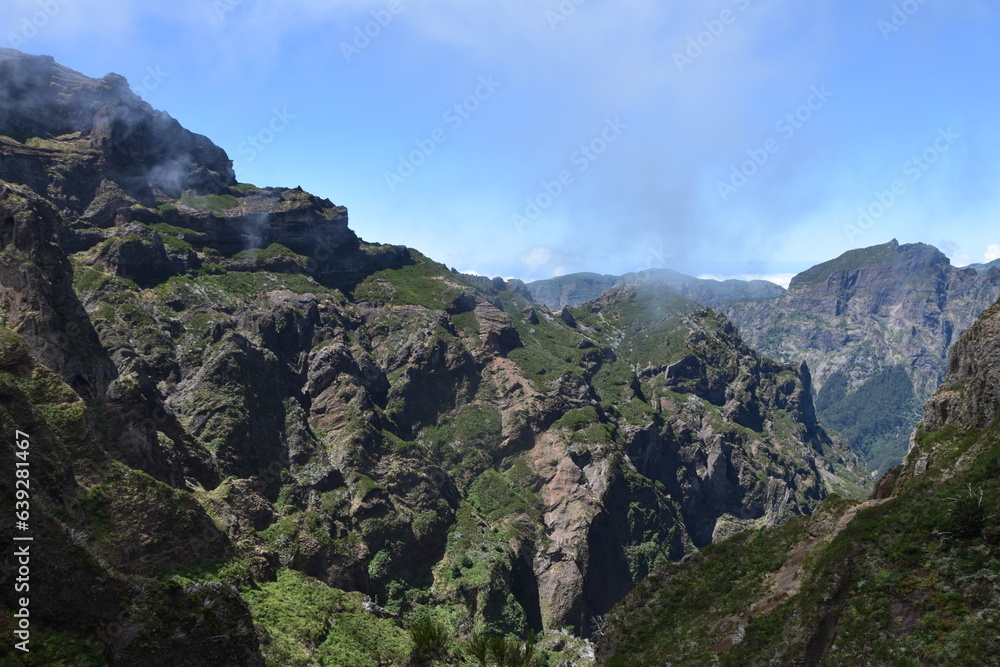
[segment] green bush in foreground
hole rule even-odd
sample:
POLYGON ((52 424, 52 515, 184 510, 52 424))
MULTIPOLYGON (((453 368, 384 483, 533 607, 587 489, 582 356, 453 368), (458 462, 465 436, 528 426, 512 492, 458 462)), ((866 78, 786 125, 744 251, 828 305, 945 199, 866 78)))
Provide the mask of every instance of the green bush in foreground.
POLYGON ((425 615, 414 622, 410 629, 410 635, 414 644, 410 660, 410 664, 424 664, 434 660, 445 660, 449 656, 451 640, 450 634, 444 624, 434 619, 429 615, 425 615))
POLYGON ((535 638, 533 633, 529 634, 527 640, 523 641, 503 637, 482 632, 476 632, 464 644, 465 650, 476 662, 481 667, 531 667, 538 664, 535 655, 535 638))

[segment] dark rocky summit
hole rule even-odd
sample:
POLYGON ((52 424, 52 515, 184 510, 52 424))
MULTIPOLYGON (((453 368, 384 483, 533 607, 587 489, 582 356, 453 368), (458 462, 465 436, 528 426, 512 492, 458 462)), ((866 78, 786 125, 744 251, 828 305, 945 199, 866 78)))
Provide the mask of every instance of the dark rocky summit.
POLYGON ((921 414, 919 408, 943 381, 950 346, 980 313, 1000 298, 1000 270, 993 268, 981 273, 971 268, 955 268, 937 248, 922 244, 892 243, 856 250, 797 275, 784 295, 774 300, 735 302, 721 306, 753 347, 780 360, 808 362, 816 385, 819 416, 824 425, 841 430, 870 469, 883 471, 899 462, 905 454, 911 433, 921 414))

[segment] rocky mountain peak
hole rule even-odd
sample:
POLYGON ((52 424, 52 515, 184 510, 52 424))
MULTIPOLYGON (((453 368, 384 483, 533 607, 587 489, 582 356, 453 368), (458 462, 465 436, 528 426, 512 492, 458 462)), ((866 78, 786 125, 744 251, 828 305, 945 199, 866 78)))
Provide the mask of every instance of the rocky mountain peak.
POLYGON ((0 51, 0 179, 43 195, 65 218, 57 233, 59 244, 70 254, 94 250, 84 261, 106 266, 125 279, 155 280, 212 264, 237 265, 243 270, 262 265, 292 267, 326 277, 360 273, 375 267, 397 266, 405 260, 402 248, 383 248, 370 254, 361 250, 361 241, 348 226, 347 209, 297 188, 261 188, 237 181, 228 154, 207 138, 186 129, 166 113, 154 109, 131 90, 123 76, 112 73, 96 80, 62 66, 47 56, 32 56, 7 48, 0 51))
POLYGON ((0 133, 14 139, 37 138, 36 147, 47 147, 46 140, 62 140, 64 148, 71 140, 76 148, 99 153, 112 165, 134 170, 144 166, 153 185, 167 192, 176 192, 183 177, 204 168, 213 173, 222 185, 231 186, 237 184, 232 164, 225 152, 207 138, 184 129, 177 121, 164 112, 155 110, 130 89, 124 77, 111 73, 99 79, 90 78, 56 63, 51 57, 28 55, 12 49, 2 49, 0 53, 0 95, 5 101, 0 110, 0 133))
POLYGON ((939 249, 923 243, 900 244, 894 238, 890 243, 853 250, 796 275, 785 295, 769 300, 736 302, 722 306, 752 346, 780 360, 808 362, 818 388, 817 406, 821 422, 842 432, 872 469, 883 471, 901 461, 909 442, 909 436, 920 417, 920 408, 943 380, 950 345, 1000 294, 1000 271, 957 269, 939 249))
POLYGON ((950 266, 950 261, 942 252, 933 246, 921 243, 901 245, 894 239, 886 244, 851 250, 834 259, 815 266, 795 276, 790 283, 790 291, 803 292, 814 289, 823 289, 826 284, 832 287, 857 285, 859 281, 865 286, 874 281, 907 277, 935 275, 950 266))

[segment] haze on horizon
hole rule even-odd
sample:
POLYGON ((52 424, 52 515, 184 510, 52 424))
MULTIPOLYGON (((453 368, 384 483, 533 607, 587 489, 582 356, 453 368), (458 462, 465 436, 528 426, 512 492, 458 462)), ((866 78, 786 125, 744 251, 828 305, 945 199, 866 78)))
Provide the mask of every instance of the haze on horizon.
POLYGON ((696 5, 635 0, 612 7, 584 0, 511 1, 500 5, 479 0, 294 0, 279 6, 254 0, 182 0, 136 4, 119 0, 10 0, 0 10, 0 45, 47 55, 90 76, 121 73, 146 100, 222 146, 234 160, 240 181, 304 188, 350 208, 352 228, 368 241, 405 244, 460 270, 532 280, 578 271, 617 274, 660 266, 709 277, 763 277, 786 283, 791 274, 854 248, 897 240, 935 244, 958 265, 999 258, 1000 129, 994 119, 1000 96, 1000 80, 990 71, 999 54, 1000 10, 983 0, 864 0, 846 5, 829 0, 714 0, 696 5))

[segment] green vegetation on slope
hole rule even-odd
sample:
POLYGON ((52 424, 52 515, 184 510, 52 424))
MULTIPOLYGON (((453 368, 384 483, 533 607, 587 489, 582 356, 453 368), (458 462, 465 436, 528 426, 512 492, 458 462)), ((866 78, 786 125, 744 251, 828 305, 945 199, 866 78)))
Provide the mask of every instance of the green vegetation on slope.
POLYGON ((389 269, 376 272, 370 275, 355 288, 351 296, 359 300, 369 300, 381 303, 406 304, 419 305, 431 309, 445 310, 463 289, 457 285, 458 279, 445 266, 427 259, 414 252, 419 261, 415 264, 397 269, 389 269))
POLYGON ((653 664, 652 659, 688 665, 756 665, 804 663, 819 665, 868 664, 916 665, 921 664, 982 665, 985 657, 1000 653, 1000 425, 963 434, 952 426, 920 439, 921 450, 934 452, 927 472, 906 482, 898 496, 883 504, 863 510, 832 540, 822 543, 804 559, 801 592, 739 622, 764 593, 759 585, 769 573, 775 572, 817 522, 843 513, 843 501, 827 499, 813 518, 795 520, 778 529, 752 536, 745 534, 705 549, 687 564, 669 565, 648 579, 617 608, 605 640, 603 660, 612 665, 653 664))
POLYGON ((883 472, 902 460, 908 448, 912 421, 919 409, 912 382, 903 367, 893 366, 872 377, 854 391, 849 390, 847 377, 842 373, 834 373, 827 381, 816 398, 816 410, 821 422, 841 433, 870 470, 883 472))
POLYGON ((272 642, 263 644, 263 652, 270 665, 285 667, 304 667, 316 665, 323 667, 374 667, 387 664, 398 665, 404 664, 411 650, 411 637, 392 620, 379 618, 364 610, 364 596, 359 593, 345 593, 292 570, 280 569, 276 581, 261 583, 258 589, 243 591, 255 621, 265 628, 272 642))
POLYGON ((181 202, 186 206, 201 211, 209 211, 213 213, 220 214, 228 210, 235 208, 240 205, 238 199, 231 195, 186 195, 181 198, 181 202))
POLYGON ((792 281, 791 288, 806 286, 815 286, 822 283, 835 273, 840 272, 850 272, 867 266, 871 266, 890 261, 895 257, 899 245, 894 241, 886 244, 848 251, 837 258, 817 265, 795 276, 792 281))

